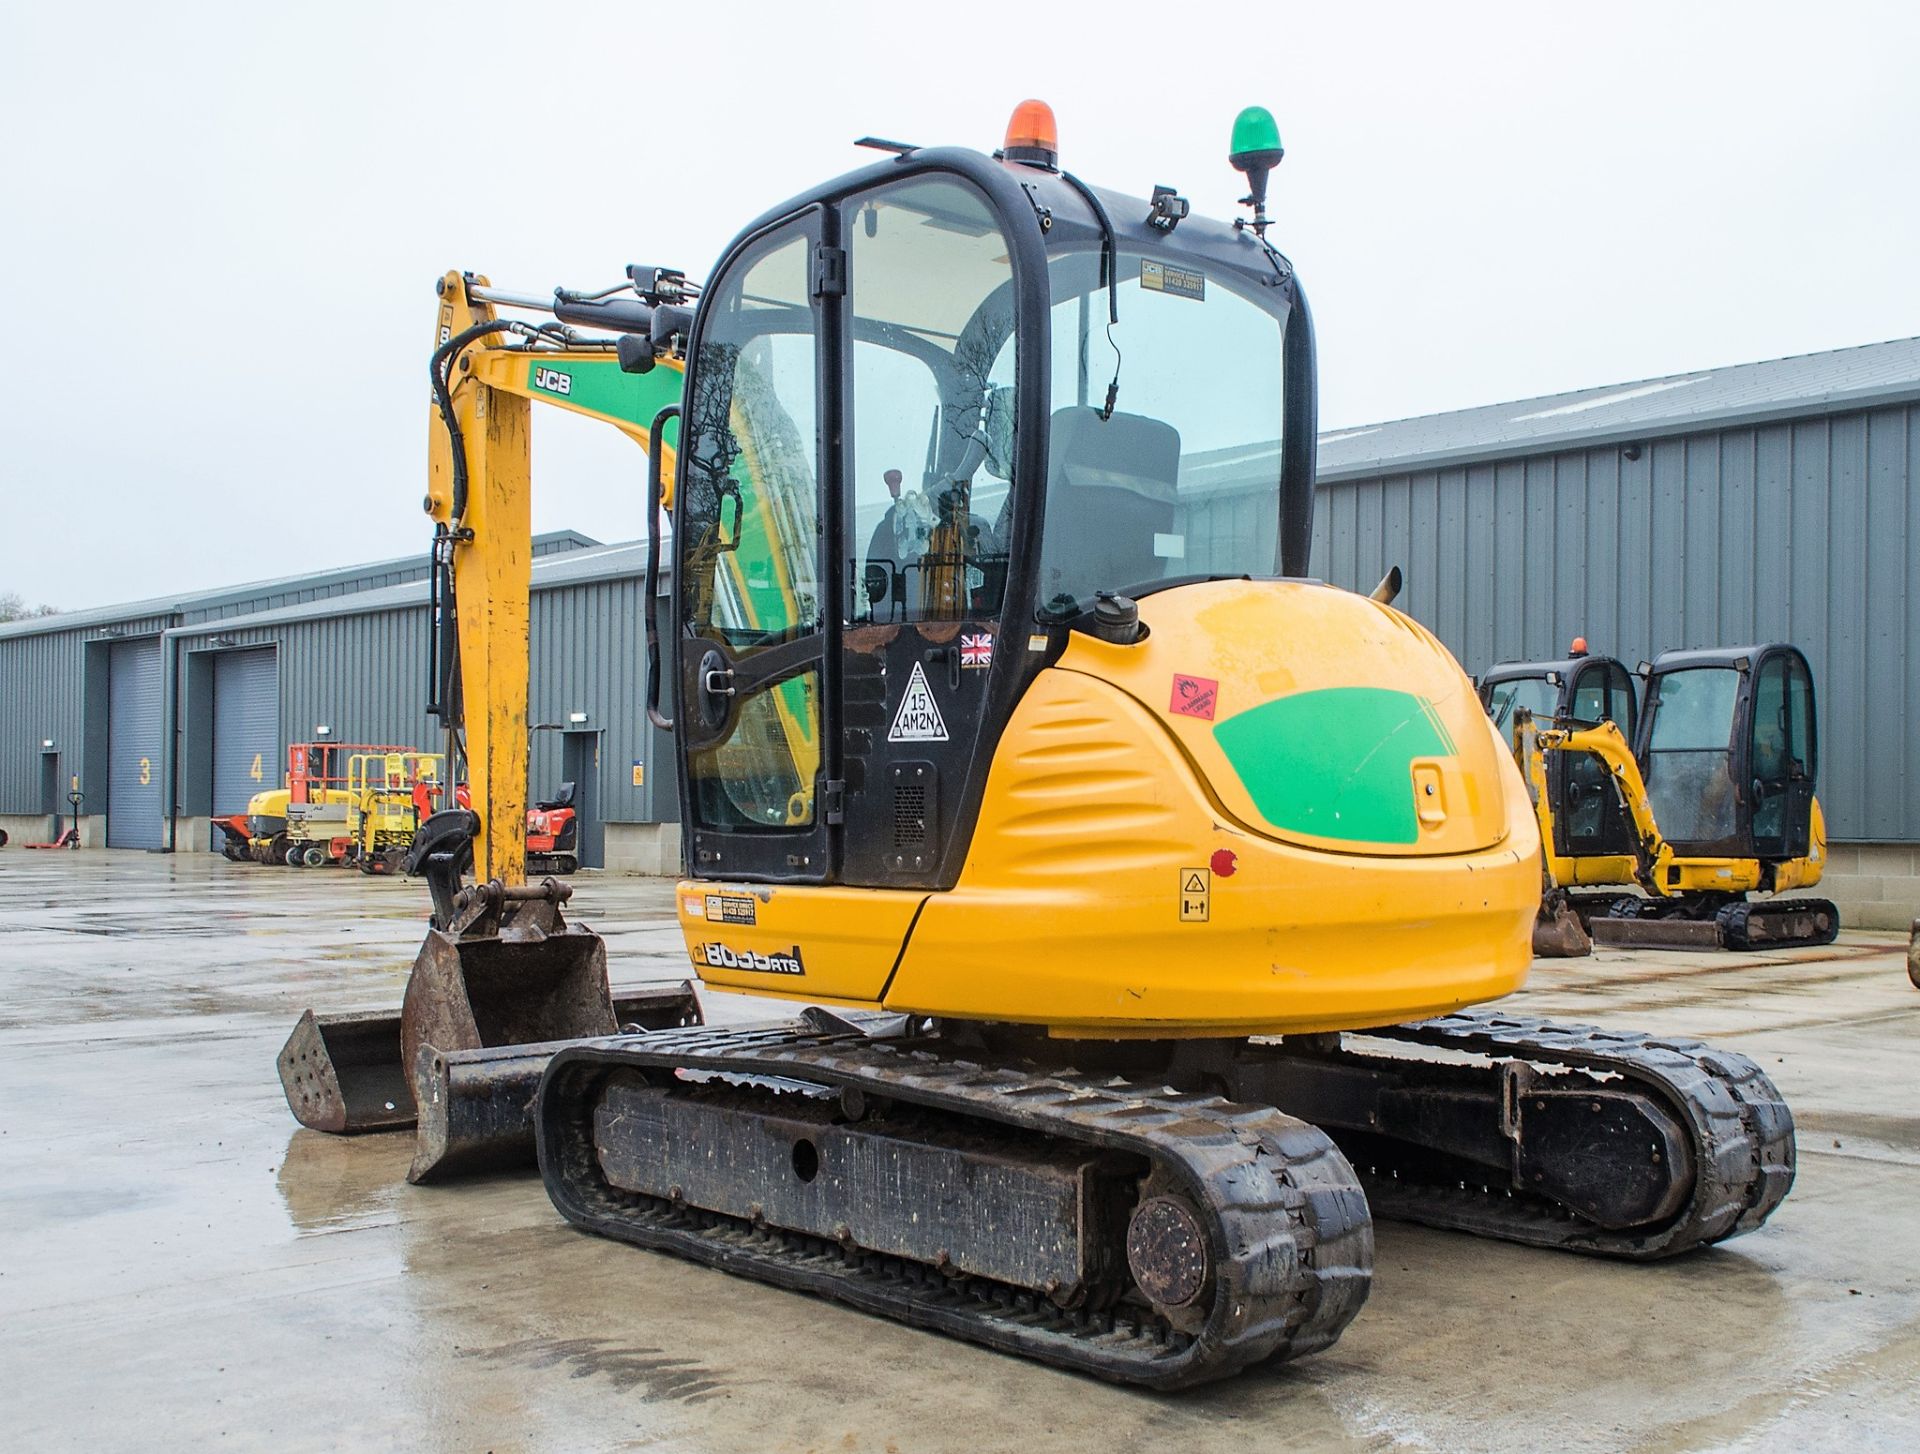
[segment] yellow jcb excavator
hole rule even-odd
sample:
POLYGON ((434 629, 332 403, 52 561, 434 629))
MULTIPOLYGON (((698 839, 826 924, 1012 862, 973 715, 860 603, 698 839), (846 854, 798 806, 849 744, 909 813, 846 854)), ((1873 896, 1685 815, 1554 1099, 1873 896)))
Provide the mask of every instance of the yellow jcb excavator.
POLYGON ((1576 645, 1576 654, 1560 662, 1499 664, 1484 675, 1479 689, 1497 728, 1507 736, 1531 785, 1544 848, 1546 888, 1534 934, 1537 954, 1585 954, 1589 932, 1599 942, 1646 947, 1747 949, 1831 943, 1839 931, 1838 909, 1827 899, 1769 897, 1818 883, 1826 856, 1826 830, 1815 792, 1817 758, 1812 674, 1802 653, 1785 644, 1665 652, 1644 669, 1646 700, 1640 703, 1624 666, 1576 645), (1633 884, 1642 895, 1618 893, 1633 884))
MULTIPOLYGON (((554 1205, 579 1227, 1084 1373, 1171 1389, 1329 1346, 1367 1296, 1374 1214, 1630 1260, 1660 1258, 1758 1227, 1793 1181, 1793 1121, 1765 1074, 1740 1054, 1475 1009, 1524 981, 1540 874, 1539 839, 1523 780, 1458 665, 1430 633, 1386 603, 1308 579, 1317 399, 1312 324, 1296 268, 1268 241, 1267 179, 1283 153, 1269 113, 1242 112, 1231 145, 1250 213, 1231 226, 1201 217, 1170 187, 1143 199, 1091 187, 1062 169, 1051 111, 1026 102, 994 155, 870 140, 885 159, 772 208, 728 246, 692 308, 641 279, 615 323, 627 368, 686 360, 672 487, 655 448, 649 494, 674 517, 669 622, 649 647, 649 711, 674 726, 685 868, 674 901, 690 959, 708 986, 785 1002, 796 1015, 749 1028, 698 1026, 526 1047, 568 1018, 503 1013, 550 1006, 563 980, 606 1022, 603 951, 583 929, 560 927, 554 890, 521 885, 487 825, 517 824, 519 769, 495 757, 476 822, 435 831, 436 922, 406 995, 425 1162, 490 1113, 523 1126, 532 1077, 539 1162, 554 1205), (483 883, 456 890, 450 873, 477 832, 483 883)), ((453 274, 436 373, 455 471, 433 505, 450 552, 469 757, 523 743, 524 575, 484 565, 525 545, 524 473, 497 477, 473 379, 535 372, 569 343, 538 331, 481 337, 482 284, 453 274)))

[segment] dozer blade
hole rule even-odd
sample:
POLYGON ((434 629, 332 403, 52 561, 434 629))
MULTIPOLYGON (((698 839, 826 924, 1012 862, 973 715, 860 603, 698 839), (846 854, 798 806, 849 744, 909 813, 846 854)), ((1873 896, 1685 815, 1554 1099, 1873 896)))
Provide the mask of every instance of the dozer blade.
POLYGON ((1562 896, 1552 895, 1542 900, 1532 931, 1532 952, 1538 958, 1584 957, 1591 954, 1592 940, 1574 908, 1562 896))
MULTIPOLYGON (((448 1052, 425 1045, 417 1053, 412 1072, 412 1101, 418 1108, 416 1151, 407 1175, 413 1184, 486 1171, 533 1169, 536 1163, 533 1109, 539 1082, 553 1055, 575 1041, 558 1041, 448 1052)), ((615 1011, 621 1030, 651 1031, 704 1024, 701 1008, 690 983, 684 982, 631 991, 615 996, 615 1011)))
MULTIPOLYGON (((415 1126, 415 1101, 402 1060, 402 1016, 384 1011, 318 1017, 311 1010, 304 1012, 278 1058, 280 1076, 290 1110, 301 1124, 316 1130, 340 1134, 400 1130, 415 1126)), ((701 1009, 689 982, 626 988, 612 993, 613 1016, 619 1026, 652 1030, 702 1022, 701 1009)), ((512 1045, 501 1048, 504 1055, 533 1047, 512 1045)))
POLYGON ((1683 950, 1719 949, 1723 942, 1719 925, 1712 919, 1699 920, 1676 918, 1621 918, 1597 916, 1592 920, 1592 940, 1598 944, 1624 947, 1683 950))

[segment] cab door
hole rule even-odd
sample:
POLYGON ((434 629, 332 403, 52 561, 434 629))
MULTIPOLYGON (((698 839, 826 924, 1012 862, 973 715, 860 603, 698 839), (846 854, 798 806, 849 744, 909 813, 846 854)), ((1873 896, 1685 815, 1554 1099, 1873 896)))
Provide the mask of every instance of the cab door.
POLYGON ((1744 744, 1749 792, 1754 856, 1764 860, 1801 858, 1809 852, 1815 780, 1816 752, 1812 682, 1808 665, 1797 650, 1785 647, 1763 655, 1755 674, 1744 744))
POLYGON ((684 410, 674 515, 677 606, 674 648, 685 829, 696 876, 822 883, 834 870, 828 792, 832 697, 828 676, 831 597, 822 523, 830 494, 833 343, 832 254, 826 250, 824 209, 814 208, 741 244, 700 301, 684 410))
MULTIPOLYGON (((1634 852, 1632 824, 1605 762, 1587 753, 1554 753, 1551 762, 1551 784, 1558 807, 1555 820, 1555 852, 1567 857, 1616 856, 1634 852)), ((1614 722, 1630 744, 1634 737, 1636 702, 1630 679, 1619 663, 1601 657, 1576 667, 1566 687, 1559 714, 1582 726, 1614 722)))

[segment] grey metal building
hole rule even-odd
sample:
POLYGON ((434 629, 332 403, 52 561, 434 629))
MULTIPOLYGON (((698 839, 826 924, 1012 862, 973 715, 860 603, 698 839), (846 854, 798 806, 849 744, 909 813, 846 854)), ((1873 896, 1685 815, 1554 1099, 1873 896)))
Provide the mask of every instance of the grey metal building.
POLYGON ((1314 557, 1316 573, 1339 584, 1369 590, 1393 564, 1407 573, 1400 606, 1436 632, 1474 673, 1498 661, 1562 656, 1574 635, 1631 665, 1667 648, 1791 640, 1805 651, 1816 677, 1821 801, 1836 848, 1825 887, 1855 927, 1905 928, 1920 906, 1920 591, 1914 581, 1920 538, 1920 338, 1711 370, 1339 431, 1322 436, 1314 557))
MULTIPOLYGON (((308 740, 324 725, 334 740, 430 743, 423 709, 425 553, 400 559, 0 625, 0 824, 16 842, 43 839, 58 825, 76 823, 84 846, 207 848, 211 813, 241 811, 252 792, 281 781, 288 741, 308 740), (81 794, 77 818, 69 799, 81 794)), ((604 556, 597 542, 575 532, 556 532, 535 540, 536 571, 545 572, 567 555, 604 556)))
MULTIPOLYGON (((1321 441, 1315 573, 1363 591, 1398 564, 1408 580, 1399 604, 1438 633, 1473 672, 1500 660, 1561 655, 1574 634, 1631 663, 1671 647, 1791 639, 1808 653, 1820 694, 1821 794, 1835 848, 1827 884, 1853 924, 1901 928, 1920 906, 1920 595, 1911 579, 1920 544, 1920 338, 1642 381, 1332 432, 1321 441)), ((329 726, 333 739, 434 743, 424 711, 426 620, 422 557, 0 626, 0 824, 17 838, 42 836, 74 776, 81 782, 83 841, 113 846, 207 848, 207 815, 244 807, 244 790, 280 777, 286 746, 329 726)), ((531 787, 536 798, 569 779, 586 798, 584 859, 614 868, 670 872, 677 860, 671 759, 646 723, 641 698, 641 549, 565 533, 540 539, 534 568, 531 787)), ((1273 537, 1271 510, 1242 495, 1278 452, 1272 448, 1188 460, 1186 488, 1208 481, 1194 527, 1273 537)))

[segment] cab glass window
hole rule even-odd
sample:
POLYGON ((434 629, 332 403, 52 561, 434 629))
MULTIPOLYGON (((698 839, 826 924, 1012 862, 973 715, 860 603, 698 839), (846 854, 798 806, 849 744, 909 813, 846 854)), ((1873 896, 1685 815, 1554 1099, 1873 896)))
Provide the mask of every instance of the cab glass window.
POLYGON ((1117 323, 1112 323, 1099 251, 1063 253, 1049 265, 1052 302, 1052 414, 1039 600, 1042 615, 1065 615, 1091 606, 1096 591, 1137 593, 1166 581, 1209 575, 1272 575, 1276 572, 1283 404, 1283 320, 1253 300, 1251 286, 1193 265, 1124 251, 1118 256, 1117 323))
POLYGON ((846 515, 847 596, 843 619, 850 623, 983 619, 998 616, 1004 598, 1013 479, 1014 307, 1009 246, 984 199, 959 181, 923 178, 859 198, 845 209, 853 340, 852 469, 846 515))
MULTIPOLYGON (((737 657, 819 631, 817 340, 809 287, 810 231, 793 228, 768 240, 729 271, 725 282, 700 303, 703 322, 695 379, 682 424, 684 464, 675 515, 684 616, 692 636, 721 642, 737 657)), ((724 738, 688 752, 688 774, 700 822, 722 828, 805 828, 815 821, 814 791, 820 763, 819 674, 809 669, 741 697, 724 738)), ((695 664, 702 660, 697 639, 681 646, 695 664)))
POLYGON ((1490 689, 1488 709, 1497 728, 1510 737, 1515 712, 1526 709, 1543 725, 1551 721, 1557 708, 1558 689, 1541 677, 1521 677, 1494 683, 1490 689))
POLYGON ((1811 689, 1806 670, 1796 658, 1776 654, 1762 665, 1756 680, 1752 718, 1752 763, 1754 776, 1763 782, 1774 783, 1814 777, 1811 689))
POLYGON ((1571 715, 1578 722, 1592 724, 1611 721, 1616 724, 1628 742, 1632 741, 1635 728, 1634 698, 1629 678, 1623 669, 1611 662, 1590 664, 1580 671, 1572 698, 1571 715))
POLYGON ((682 584, 688 620, 737 646, 811 631, 818 622, 816 341, 808 285, 809 238, 801 233, 776 244, 746 267, 737 284, 701 304, 706 319, 696 374, 699 384, 683 424, 688 459, 674 525, 685 537, 682 584))
POLYGON ((1665 673, 1657 679, 1658 698, 1648 746, 1645 779, 1650 805, 1666 837, 1678 843, 1696 843, 1724 839, 1735 832, 1738 805, 1730 769, 1730 740, 1741 675, 1731 667, 1700 667, 1665 673))

